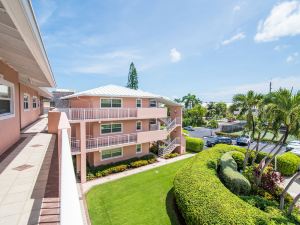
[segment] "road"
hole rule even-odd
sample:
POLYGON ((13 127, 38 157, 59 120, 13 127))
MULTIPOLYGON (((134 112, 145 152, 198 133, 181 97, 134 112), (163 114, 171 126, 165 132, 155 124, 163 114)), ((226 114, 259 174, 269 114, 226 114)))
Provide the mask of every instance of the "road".
MULTIPOLYGON (((189 131, 189 135, 192 137, 196 137, 201 138, 205 140, 206 140, 208 136, 215 135, 215 131, 217 131, 216 129, 212 129, 201 127, 197 128, 193 128, 196 130, 194 131, 189 131)), ((275 146, 274 144, 269 144, 265 149, 264 147, 263 151, 269 153, 275 146)), ((253 148, 256 144, 256 142, 252 142, 250 147, 253 148)), ((285 152, 285 148, 284 146, 280 152, 280 154, 281 154, 285 152)), ((260 148, 267 144, 262 142, 260 144, 260 148)), ((234 146, 236 144, 236 140, 232 138, 234 146)), ((245 148, 247 147, 246 145, 245 148)))

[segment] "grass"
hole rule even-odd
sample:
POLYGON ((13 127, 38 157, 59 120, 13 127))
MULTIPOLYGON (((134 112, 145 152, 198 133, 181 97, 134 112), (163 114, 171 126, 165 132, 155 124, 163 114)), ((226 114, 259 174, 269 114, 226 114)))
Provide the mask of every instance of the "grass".
POLYGON ((149 225, 180 225, 181 218, 177 216, 174 206, 173 187, 173 182, 176 172, 191 159, 185 159, 160 167, 144 172, 101 185, 95 187, 87 193, 86 198, 90 218, 93 225, 134 225, 138 224, 149 225))

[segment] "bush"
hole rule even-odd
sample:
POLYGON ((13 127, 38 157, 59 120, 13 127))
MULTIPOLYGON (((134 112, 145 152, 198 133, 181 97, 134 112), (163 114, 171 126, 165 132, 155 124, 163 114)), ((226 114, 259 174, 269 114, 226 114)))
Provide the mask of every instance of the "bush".
POLYGON ((170 153, 168 154, 167 154, 163 157, 166 159, 174 158, 175 157, 179 156, 179 154, 177 153, 170 153))
POLYGON ((234 193, 239 195, 242 194, 247 195, 250 193, 251 189, 251 185, 249 181, 241 174, 237 171, 237 164, 231 155, 234 152, 227 152, 221 157, 220 164, 221 170, 220 168, 220 173, 221 177, 224 182, 225 186, 229 189, 234 193))
POLYGON ((208 121, 207 126, 208 127, 214 129, 214 128, 218 128, 219 124, 218 126, 218 121, 214 119, 212 119, 208 121))
POLYGON ((180 210, 184 218, 187 225, 212 224, 234 224, 238 225, 251 224, 267 224, 272 218, 268 216, 268 214, 250 205, 228 190, 219 179, 217 175, 218 162, 223 154, 229 151, 239 151, 244 152, 244 149, 236 146, 221 145, 217 145, 203 152, 198 153, 186 166, 179 170, 174 179, 174 193, 178 207, 180 210))
POLYGON ((147 165, 149 164, 148 161, 149 160, 139 160, 134 162, 133 162, 129 165, 133 168, 135 168, 147 165))
POLYGON ((290 152, 289 153, 285 153, 280 156, 277 157, 277 169, 282 175, 286 176, 290 176, 297 172, 299 168, 300 164, 300 157, 290 152))
POLYGON ((243 163, 245 158, 245 154, 241 153, 243 152, 238 152, 236 151, 234 152, 233 152, 231 156, 232 156, 232 157, 235 161, 237 164, 238 171, 239 169, 240 171, 243 167, 243 163))
POLYGON ((198 152, 202 151, 204 146, 204 142, 203 140, 199 138, 185 137, 186 141, 186 150, 194 152, 198 152))

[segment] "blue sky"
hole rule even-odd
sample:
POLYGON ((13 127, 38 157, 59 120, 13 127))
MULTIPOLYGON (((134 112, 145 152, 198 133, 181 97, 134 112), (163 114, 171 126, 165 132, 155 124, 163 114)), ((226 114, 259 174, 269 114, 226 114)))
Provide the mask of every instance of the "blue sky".
POLYGON ((271 79, 275 90, 281 86, 300 90, 300 1, 288 1, 260 0, 238 1, 190 0, 186 1, 162 0, 105 0, 73 1, 32 0, 33 5, 44 42, 56 80, 58 88, 74 89, 80 91, 108 84, 126 85, 129 65, 132 60, 135 64, 139 75, 139 85, 141 89, 173 98, 182 96, 190 92, 196 94, 204 101, 225 101, 230 102, 233 94, 243 92, 251 89, 261 92, 268 92, 268 84, 271 79))

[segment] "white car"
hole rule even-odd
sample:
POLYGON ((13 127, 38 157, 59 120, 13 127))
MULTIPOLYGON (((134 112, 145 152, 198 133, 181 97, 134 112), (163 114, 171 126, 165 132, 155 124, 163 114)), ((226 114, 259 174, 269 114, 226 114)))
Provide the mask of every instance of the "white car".
POLYGON ((286 148, 286 151, 296 150, 300 151, 300 141, 298 140, 293 141, 289 142, 286 148))

